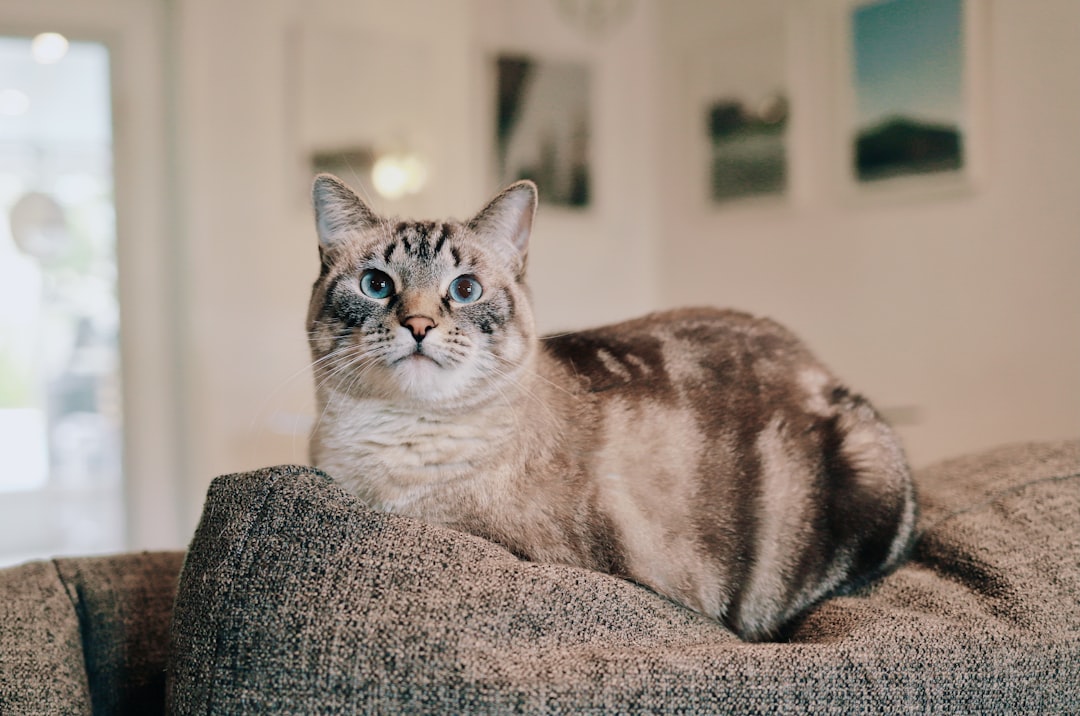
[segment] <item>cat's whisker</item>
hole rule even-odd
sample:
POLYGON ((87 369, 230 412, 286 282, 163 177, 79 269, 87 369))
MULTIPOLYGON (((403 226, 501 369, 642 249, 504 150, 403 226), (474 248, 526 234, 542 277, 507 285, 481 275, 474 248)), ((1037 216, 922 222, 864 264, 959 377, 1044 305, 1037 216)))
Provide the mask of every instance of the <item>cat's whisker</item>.
POLYGON ((318 430, 335 399, 342 400, 352 392, 353 388, 361 382, 366 374, 378 361, 377 357, 361 355, 339 367, 316 387, 317 394, 323 394, 327 383, 338 375, 348 372, 355 371, 342 391, 330 390, 326 400, 325 404, 313 423, 312 429, 313 433, 318 430))
POLYGON ((285 389, 291 383, 301 376, 310 375, 317 377, 317 367, 336 359, 336 353, 332 352, 314 361, 307 362, 301 367, 276 384, 274 388, 262 399, 252 416, 247 432, 252 438, 251 454, 252 462, 259 462, 257 454, 258 446, 266 427, 263 423, 263 419, 267 412, 270 405, 285 389))
POLYGON ((547 416, 553 423, 557 423, 558 418, 552 410, 548 402, 524 386, 519 379, 494 365, 489 367, 495 374, 506 379, 512 385, 525 396, 533 400, 539 407, 543 409, 547 416))
POLYGON ((334 364, 329 370, 325 371, 321 376, 317 375, 317 380, 315 388, 317 394, 342 375, 347 375, 355 366, 355 359, 334 364))
POLYGON ((495 384, 495 390, 499 393, 500 397, 510 411, 514 424, 515 432, 521 430, 521 425, 518 414, 511 401, 502 388, 495 384))
POLYGON ((342 374, 346 374, 364 365, 365 361, 376 361, 375 357, 367 353, 358 352, 354 347, 351 346, 334 351, 312 364, 313 371, 316 377, 316 392, 320 391, 330 382, 342 374), (324 371, 316 369, 324 367, 320 364, 324 361, 328 369, 324 371))
POLYGON ((355 380, 358 375, 369 369, 378 362, 380 357, 368 354, 355 354, 348 356, 340 356, 347 358, 331 368, 317 384, 316 389, 320 390, 341 375, 350 375, 350 386, 356 384, 355 380))
MULTIPOLYGON (((569 397, 575 400, 581 400, 580 395, 574 393, 561 386, 542 375, 533 368, 524 368, 534 377, 547 384, 551 387, 562 392, 569 397)), ((512 366, 518 365, 496 354, 492 354, 494 358, 502 361, 512 366)))

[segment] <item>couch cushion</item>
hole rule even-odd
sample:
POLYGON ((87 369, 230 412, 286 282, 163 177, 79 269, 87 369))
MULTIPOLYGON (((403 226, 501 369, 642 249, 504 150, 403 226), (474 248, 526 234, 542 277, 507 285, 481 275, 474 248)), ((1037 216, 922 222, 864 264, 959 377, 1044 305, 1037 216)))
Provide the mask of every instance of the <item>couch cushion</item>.
POLYGON ((910 562, 871 589, 824 603, 805 618, 787 643, 743 644, 722 626, 626 581, 580 569, 524 562, 485 540, 365 508, 315 470, 288 466, 215 480, 182 573, 172 630, 169 698, 177 713, 529 712, 572 713, 663 710, 689 713, 787 711, 901 712, 956 711, 975 713, 1076 712, 1080 707, 1080 441, 1015 447, 937 465, 920 473, 924 533, 910 562))
POLYGON ((53 562, 35 562, 0 570, 0 714, 91 714, 91 705, 78 616, 53 562))
POLYGON ((170 619, 183 557, 183 552, 145 552, 93 558, 59 559, 54 562, 79 617, 87 678, 94 714, 129 714, 141 716, 165 712, 165 675, 170 619))
POLYGON ((76 714, 85 713, 141 715, 163 713, 166 657, 170 616, 183 552, 156 552, 34 562, 0 571, 0 714, 76 714))

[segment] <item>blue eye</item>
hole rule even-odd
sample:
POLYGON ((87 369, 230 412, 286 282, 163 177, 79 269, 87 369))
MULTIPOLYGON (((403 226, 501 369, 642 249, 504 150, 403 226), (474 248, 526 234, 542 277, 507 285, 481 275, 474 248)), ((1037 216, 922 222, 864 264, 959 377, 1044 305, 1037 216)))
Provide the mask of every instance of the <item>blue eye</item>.
POLYGON ((385 299, 394 293, 394 287, 393 280, 385 273, 376 269, 368 269, 361 274, 360 282, 360 286, 363 293, 367 296, 374 299, 385 299))
POLYGON ((448 296, 457 303, 466 304, 474 302, 480 298, 483 290, 481 285, 473 276, 460 276, 452 281, 449 287, 448 296))

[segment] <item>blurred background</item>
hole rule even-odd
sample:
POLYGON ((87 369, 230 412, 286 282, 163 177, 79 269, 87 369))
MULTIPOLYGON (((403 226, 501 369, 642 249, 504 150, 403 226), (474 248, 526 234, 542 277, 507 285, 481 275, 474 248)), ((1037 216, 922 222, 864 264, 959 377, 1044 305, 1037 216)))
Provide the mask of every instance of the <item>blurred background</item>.
POLYGON ((542 200, 530 250, 530 273, 541 330, 556 331, 612 322, 656 309, 693 304, 737 307, 783 321, 896 424, 915 466, 1006 442, 1077 436, 1080 426, 1080 5, 1074 0, 887 0, 241 0, 0 0, 0 533, 0 565, 45 555, 184 547, 198 519, 207 486, 215 475, 282 463, 303 463, 314 408, 303 317, 318 262, 308 191, 314 171, 334 170, 387 214, 468 217, 505 182, 526 175, 541 183, 542 200))

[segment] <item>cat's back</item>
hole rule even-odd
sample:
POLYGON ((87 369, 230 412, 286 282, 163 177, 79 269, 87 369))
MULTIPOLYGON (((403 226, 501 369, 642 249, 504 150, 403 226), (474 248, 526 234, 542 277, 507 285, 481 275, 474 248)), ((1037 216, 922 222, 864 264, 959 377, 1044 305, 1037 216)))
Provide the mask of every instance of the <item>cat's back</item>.
POLYGON ((576 449, 596 486, 596 500, 614 528, 627 575, 706 613, 721 616, 747 639, 772 635, 793 615, 846 583, 857 584, 896 565, 909 545, 915 522, 914 492, 900 442, 866 400, 848 390, 792 333, 774 321, 731 310, 691 309, 652 314, 632 321, 548 338, 542 344, 554 377, 573 387, 588 417, 593 443, 576 449))
POLYGON ((802 375, 806 381, 817 383, 832 382, 825 369, 791 332, 773 320, 734 310, 709 308, 690 308, 652 313, 632 320, 595 328, 545 337, 541 344, 545 354, 568 373, 581 390, 591 393, 613 392, 652 399, 676 396, 706 398, 725 384, 732 390, 752 388, 763 382, 787 382, 802 375), (709 390, 693 391, 701 381, 707 381, 709 390))

